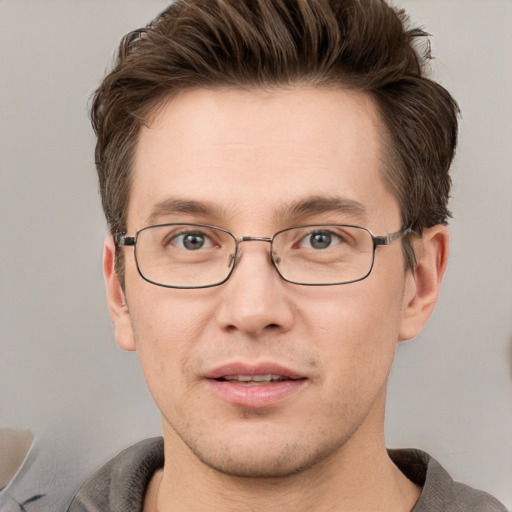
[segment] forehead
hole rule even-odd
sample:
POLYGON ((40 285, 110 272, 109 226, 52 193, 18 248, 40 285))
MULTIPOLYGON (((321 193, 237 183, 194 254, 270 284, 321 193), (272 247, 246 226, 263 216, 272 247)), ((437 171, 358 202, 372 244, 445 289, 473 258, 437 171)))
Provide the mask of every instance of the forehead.
POLYGON ((296 205, 313 197, 339 200, 360 205, 368 216, 378 214, 375 210, 384 199, 396 210, 396 204, 385 189, 382 177, 382 127, 373 100, 364 94, 346 90, 297 88, 271 90, 205 89, 184 91, 156 110, 148 125, 141 128, 135 154, 132 186, 128 212, 128 226, 140 229, 159 209, 159 205, 186 201, 207 204, 216 217, 250 215, 254 218, 285 210, 290 203, 296 205))

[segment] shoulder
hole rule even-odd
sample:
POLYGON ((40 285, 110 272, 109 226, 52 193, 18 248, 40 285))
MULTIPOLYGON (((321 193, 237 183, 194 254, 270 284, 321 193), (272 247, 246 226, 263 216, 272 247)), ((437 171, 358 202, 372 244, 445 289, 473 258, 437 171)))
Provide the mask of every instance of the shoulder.
POLYGON ((144 499, 146 487, 154 473, 163 466, 164 459, 163 438, 152 438, 140 442, 124 450, 102 467, 85 482, 76 495, 67 512, 102 512, 106 510, 113 512, 128 512, 141 510, 144 499))
POLYGON ((475 489, 459 482, 455 482, 439 462, 423 451, 412 449, 388 450, 391 458, 400 470, 412 481, 423 487, 420 498, 412 512, 464 512, 468 511, 475 512, 507 512, 506 508, 497 500, 486 492, 475 489))

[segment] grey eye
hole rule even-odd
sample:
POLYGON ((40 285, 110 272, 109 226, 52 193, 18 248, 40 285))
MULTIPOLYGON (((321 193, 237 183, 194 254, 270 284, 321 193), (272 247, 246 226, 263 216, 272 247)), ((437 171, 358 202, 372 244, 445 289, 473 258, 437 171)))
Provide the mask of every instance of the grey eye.
POLYGON ((332 233, 327 231, 319 231, 309 234, 309 243, 312 248, 317 249, 324 249, 330 246, 332 242, 332 233))
POLYGON ((182 243, 185 248, 191 250, 197 250, 203 247, 205 243, 205 235, 197 233, 188 233, 190 234, 181 235, 180 238, 182 238, 182 243))

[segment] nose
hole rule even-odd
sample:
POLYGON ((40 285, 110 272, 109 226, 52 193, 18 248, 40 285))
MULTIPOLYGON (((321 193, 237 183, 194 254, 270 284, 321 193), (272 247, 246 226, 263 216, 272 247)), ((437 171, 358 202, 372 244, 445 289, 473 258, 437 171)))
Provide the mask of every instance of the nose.
MULTIPOLYGON (((269 242, 269 239, 251 238, 250 241, 259 243, 243 244, 243 248, 238 255, 235 268, 230 278, 222 287, 222 302, 217 311, 217 316, 222 328, 226 330, 237 331, 253 338, 272 333, 285 332, 293 326, 294 312, 293 301, 291 300, 290 289, 293 285, 287 283, 280 277, 271 260, 269 252, 269 244, 258 242, 269 242)), ((244 241, 249 241, 249 237, 245 237, 244 241)))

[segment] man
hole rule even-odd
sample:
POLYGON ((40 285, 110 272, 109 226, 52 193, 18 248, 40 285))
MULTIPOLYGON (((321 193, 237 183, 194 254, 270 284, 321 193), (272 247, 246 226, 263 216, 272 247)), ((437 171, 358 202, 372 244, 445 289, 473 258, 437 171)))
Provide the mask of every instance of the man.
POLYGON ((374 511, 504 511, 504 507, 489 495, 455 483, 432 457, 416 450, 385 450, 384 428, 386 384, 397 343, 417 336, 434 308, 447 262, 449 173, 457 136, 457 105, 446 90, 423 75, 424 57, 416 48, 424 32, 407 28, 405 15, 379 0, 177 0, 148 27, 131 33, 122 42, 117 63, 95 94, 91 116, 97 137, 96 158, 103 203, 111 233, 105 244, 104 267, 110 311, 120 347, 137 351, 150 389, 162 415, 163 439, 148 440, 126 450, 89 479, 70 506, 71 511, 374 511))

